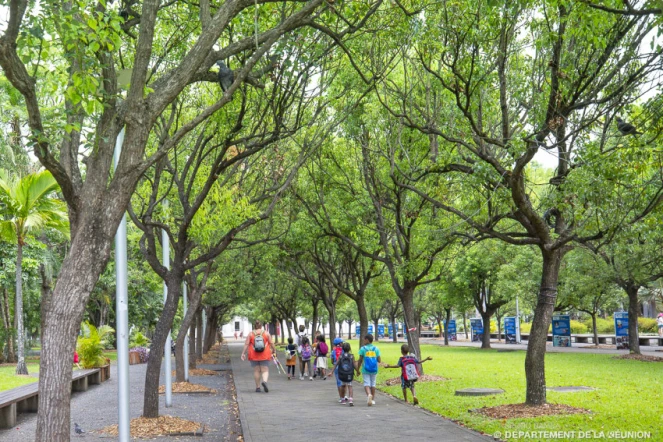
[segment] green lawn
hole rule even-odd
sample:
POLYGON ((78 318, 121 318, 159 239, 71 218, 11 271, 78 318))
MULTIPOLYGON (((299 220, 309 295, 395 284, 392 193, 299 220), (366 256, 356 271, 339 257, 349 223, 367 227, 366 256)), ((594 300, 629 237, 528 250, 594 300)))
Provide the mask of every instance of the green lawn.
MULTIPOLYGON (((15 371, 16 369, 14 365, 7 365, 5 366, 0 366, 0 391, 9 390, 9 389, 28 384, 39 381, 37 377, 27 376, 16 376, 15 371)), ((38 364, 28 364, 28 371, 30 374, 37 373, 39 368, 38 364)))
MULTIPOLYGON (((547 386, 587 386, 597 388, 593 391, 569 393, 548 392, 548 402, 561 403, 590 410, 590 415, 553 416, 527 419, 495 420, 467 411, 479 407, 525 402, 524 351, 497 353, 497 351, 465 347, 447 348, 425 344, 422 348, 422 357, 432 356, 434 360, 424 363, 425 373, 446 377, 448 381, 417 383, 417 395, 423 407, 464 424, 469 427, 489 434, 519 431, 568 431, 583 432, 594 431, 593 440, 609 440, 609 432, 621 432, 622 439, 635 440, 624 437, 627 432, 645 431, 651 433, 649 440, 663 440, 663 402, 660 397, 663 390, 663 364, 613 359, 611 355, 574 353, 548 353, 546 357, 547 386), (500 388, 506 391, 501 395, 485 397, 463 397, 454 395, 455 390, 472 387, 500 388)), ((381 368, 378 377, 378 388, 402 399, 400 385, 388 387, 383 384, 387 379, 400 376, 400 370, 381 368)), ((383 362, 394 365, 400 355, 400 344, 378 342, 383 362)), ((358 353, 358 341, 351 341, 353 353, 358 353)), ((354 393, 356 397, 363 397, 363 391, 354 393)), ((578 440, 558 437, 554 440, 578 440)), ((362 400, 354 400, 361 405, 362 400)), ((546 440, 545 438, 528 440, 546 440)))
POLYGON ((108 350, 104 351, 104 356, 108 358, 112 361, 117 361, 117 351, 115 350, 108 350))

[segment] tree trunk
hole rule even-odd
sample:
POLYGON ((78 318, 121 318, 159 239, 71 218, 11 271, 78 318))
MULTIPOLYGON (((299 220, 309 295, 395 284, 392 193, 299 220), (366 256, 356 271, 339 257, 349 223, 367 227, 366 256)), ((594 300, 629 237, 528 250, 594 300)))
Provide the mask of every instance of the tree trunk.
MULTIPOLYGON (((336 320, 336 315, 335 306, 332 305, 332 309, 328 309, 329 315, 329 340, 333 342, 333 341, 336 337, 336 331, 334 325, 337 321, 336 320)), ((324 331, 323 334, 324 336, 324 331)))
POLYGON ((316 328, 318 324, 318 302, 314 302, 316 303, 313 303, 313 316, 312 320, 311 341, 315 335, 316 328))
POLYGON ((498 342, 501 342, 501 317, 496 317, 497 321, 498 335, 498 342))
POLYGON ((397 338, 398 331, 396 321, 396 317, 394 316, 393 315, 390 319, 392 326, 392 341, 393 343, 397 343, 398 341, 398 336, 397 338))
POLYGON ((2 306, 3 312, 3 322, 5 329, 7 332, 7 340, 6 344, 7 348, 7 357, 6 362, 12 363, 16 361, 15 357, 14 348, 14 339, 12 321, 10 313, 9 304, 9 296, 7 288, 3 286, 3 295, 4 305, 2 306))
POLYGON ((17 243, 16 273, 16 293, 15 314, 17 325, 17 353, 18 359, 15 373, 18 375, 28 375, 27 366, 25 360, 25 338, 23 314, 22 274, 23 246, 23 239, 19 236, 17 243))
POLYGON ((483 325, 483 332, 481 349, 490 349, 491 347, 490 335, 491 331, 490 322, 491 315, 484 313, 481 314, 483 325))
POLYGON ((181 323, 179 331, 176 340, 175 350, 176 366, 176 382, 185 382, 184 363, 184 344, 187 337, 187 331, 193 322, 194 317, 202 298, 202 293, 199 294, 195 289, 190 293, 189 300, 189 304, 187 312, 181 323))
POLYGON ((641 354, 639 343, 638 328, 639 304, 638 301, 638 293, 640 286, 636 284, 630 283, 625 288, 629 300, 628 313, 629 352, 632 354, 641 354))
POLYGON ((595 312, 591 314, 592 320, 592 329, 594 338, 593 343, 594 341, 594 345, 598 346, 599 342, 598 341, 598 336, 596 318, 596 312, 595 312))
POLYGON ((421 360, 421 356, 419 340, 419 335, 414 331, 410 332, 409 329, 415 327, 416 321, 416 313, 414 305, 414 287, 407 287, 401 292, 400 297, 402 303, 405 322, 405 332, 410 352, 414 354, 418 360, 421 360))
POLYGON ((170 333, 175 315, 177 311, 182 288, 182 276, 177 276, 179 272, 173 268, 170 273, 170 277, 166 278, 165 282, 167 286, 167 295, 162 312, 157 323, 151 344, 146 371, 145 382, 143 412, 143 417, 150 418, 156 418, 159 414, 159 395, 158 390, 160 379, 161 365, 164 357, 171 357, 171 350, 167 349, 167 356, 164 355, 166 341, 170 333))
POLYGON ((342 337, 342 329, 344 321, 343 320, 339 320, 338 323, 338 336, 341 337, 342 337))
POLYGON ((546 403, 545 358, 548 328, 551 323, 557 292, 558 277, 563 254, 561 250, 547 251, 542 248, 543 261, 542 278, 528 343, 525 365, 527 387, 526 394, 526 403, 530 405, 540 405, 546 403))
POLYGON ((463 324, 464 328, 465 338, 467 341, 469 338, 468 334, 467 321, 466 312, 463 312, 462 316, 463 318, 463 324))
MULTIPOLYGON (((218 322, 220 315, 217 314, 215 308, 210 306, 211 307, 207 307, 207 324, 205 328, 205 334, 202 349, 203 353, 207 353, 216 342, 218 322)), ((202 319, 202 312, 201 317, 202 319)))
POLYGON ((188 348, 189 356, 188 361, 189 359, 189 368, 194 370, 197 366, 196 362, 195 345, 196 320, 195 312, 194 310, 194 314, 189 328, 189 338, 188 336, 189 341, 188 348))
POLYGON ((374 339, 376 342, 379 341, 378 332, 379 319, 377 320, 374 319, 373 321, 374 329, 374 339))
POLYGON ((203 356, 203 324, 202 307, 199 307, 197 311, 197 320, 196 343, 196 357, 201 360, 203 356))
POLYGON ((361 347, 361 337, 365 336, 368 332, 368 316, 365 305, 365 301, 363 296, 359 297, 359 295, 356 300, 357 307, 358 311, 360 328, 360 336, 359 334, 360 345, 361 347))
POLYGON ((349 325, 348 335, 348 339, 349 341, 352 337, 352 327, 353 321, 351 320, 347 320, 348 325, 349 325))
POLYGON ((451 308, 445 308, 446 317, 445 318, 444 342, 444 346, 449 346, 449 332, 448 334, 449 325, 451 318, 451 308))

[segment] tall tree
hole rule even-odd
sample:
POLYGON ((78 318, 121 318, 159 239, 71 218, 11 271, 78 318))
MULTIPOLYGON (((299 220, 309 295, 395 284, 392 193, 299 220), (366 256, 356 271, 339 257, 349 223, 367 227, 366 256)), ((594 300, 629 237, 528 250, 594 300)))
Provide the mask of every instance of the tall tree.
POLYGON ((11 175, 8 171, 0 169, 0 238, 15 243, 17 247, 16 266, 15 316, 17 325, 17 360, 16 374, 24 375, 28 374, 27 366, 25 362, 25 337, 23 311, 23 278, 22 274, 23 260, 23 251, 28 235, 49 228, 68 234, 68 223, 64 204, 53 195, 59 190, 58 184, 49 171, 38 172, 21 177, 11 175))

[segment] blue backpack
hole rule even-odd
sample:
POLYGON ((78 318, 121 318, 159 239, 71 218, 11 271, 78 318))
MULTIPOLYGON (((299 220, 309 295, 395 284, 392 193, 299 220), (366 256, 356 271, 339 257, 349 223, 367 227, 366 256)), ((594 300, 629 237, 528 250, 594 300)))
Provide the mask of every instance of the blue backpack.
POLYGON ((378 364, 377 360, 376 347, 373 345, 368 345, 364 347, 366 350, 364 354, 364 360, 363 362, 364 366, 364 370, 368 373, 378 373, 378 364))

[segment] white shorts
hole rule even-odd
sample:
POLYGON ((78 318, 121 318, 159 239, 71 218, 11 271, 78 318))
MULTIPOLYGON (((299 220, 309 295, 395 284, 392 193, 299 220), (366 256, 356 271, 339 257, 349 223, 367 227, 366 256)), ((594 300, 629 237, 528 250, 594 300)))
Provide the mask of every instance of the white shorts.
POLYGON ((377 373, 372 373, 374 374, 368 373, 362 373, 364 387, 375 387, 376 383, 377 373))

